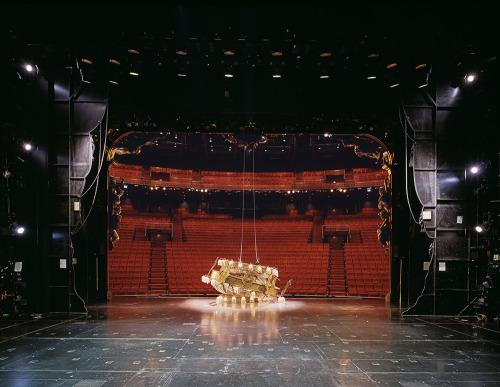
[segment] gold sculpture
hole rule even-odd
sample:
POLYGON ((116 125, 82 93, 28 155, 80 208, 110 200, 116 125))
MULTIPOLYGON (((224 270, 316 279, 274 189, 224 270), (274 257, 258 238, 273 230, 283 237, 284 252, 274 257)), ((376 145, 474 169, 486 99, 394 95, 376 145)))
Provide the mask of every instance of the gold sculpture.
POLYGON ((212 285, 222 295, 217 298, 217 304, 230 303, 238 303, 271 302, 276 301, 280 303, 284 302, 284 294, 291 283, 290 279, 280 294, 280 289, 275 285, 278 278, 278 269, 258 264, 249 264, 238 261, 217 258, 214 264, 207 275, 202 276, 202 282, 212 285), (220 270, 213 270, 216 265, 220 266, 220 270))

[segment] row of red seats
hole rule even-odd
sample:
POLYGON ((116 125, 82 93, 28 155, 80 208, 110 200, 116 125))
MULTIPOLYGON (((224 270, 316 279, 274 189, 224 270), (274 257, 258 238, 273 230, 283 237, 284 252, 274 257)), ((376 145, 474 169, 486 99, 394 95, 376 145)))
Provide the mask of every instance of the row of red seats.
POLYGON ((253 186, 257 189, 277 189, 281 190, 304 189, 325 189, 362 186, 382 186, 387 174, 385 170, 366 172, 357 172, 356 168, 352 173, 353 177, 344 179, 345 170, 322 171, 284 172, 257 172, 253 174, 247 174, 244 182, 242 172, 202 171, 199 177, 194 177, 192 170, 187 170, 159 167, 152 167, 145 169, 141 166, 137 166, 114 163, 110 169, 110 176, 124 178, 126 183, 147 185, 179 187, 201 189, 240 189, 253 186), (161 172, 170 174, 170 180, 151 179, 151 172, 161 172), (339 181, 332 183, 326 183, 326 175, 339 175, 339 181))

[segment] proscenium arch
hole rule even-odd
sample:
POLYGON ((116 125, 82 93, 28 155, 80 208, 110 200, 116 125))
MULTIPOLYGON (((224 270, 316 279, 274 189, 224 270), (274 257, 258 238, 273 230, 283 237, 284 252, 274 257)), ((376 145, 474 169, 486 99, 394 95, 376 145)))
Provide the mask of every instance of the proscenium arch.
MULTIPOLYGON (((387 213, 383 217, 387 234, 384 245, 389 257, 389 272, 388 276, 389 284, 389 291, 386 295, 386 300, 390 296, 392 281, 391 275, 392 271, 392 178, 391 172, 393 157, 386 145, 378 138, 369 134, 340 134, 308 133, 301 134, 285 133, 259 134, 203 132, 190 132, 166 131, 160 132, 130 131, 120 135, 108 149, 108 189, 110 188, 109 169, 116 161, 114 156, 135 155, 146 152, 145 147, 151 146, 157 141, 175 135, 180 136, 221 136, 227 140, 233 136, 241 139, 246 137, 258 142, 259 138, 274 138, 304 136, 322 138, 329 138, 344 144, 344 148, 351 148, 356 157, 372 161, 374 165, 387 171, 387 177, 384 181, 382 187, 386 194, 383 205, 378 202, 378 209, 387 213), (130 141, 127 148, 123 146, 130 136, 143 137, 144 142, 140 143, 130 141)), ((259 144, 255 146, 245 146, 240 143, 239 147, 254 150, 258 148, 259 144)), ((238 141, 228 141, 228 144, 232 143, 238 147, 238 141)), ((328 165, 322 168, 328 171, 328 165)), ((109 245, 108 247, 108 258, 109 256, 109 245)), ((110 211, 108 202, 108 212, 110 211)), ((110 231, 108 227, 108 237, 110 231)))

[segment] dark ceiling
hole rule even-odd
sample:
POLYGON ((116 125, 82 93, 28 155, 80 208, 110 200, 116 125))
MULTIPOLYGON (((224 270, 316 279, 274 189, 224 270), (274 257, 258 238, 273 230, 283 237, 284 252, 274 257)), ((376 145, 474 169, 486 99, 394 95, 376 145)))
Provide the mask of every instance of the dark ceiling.
MULTIPOLYGON (((20 66, 27 61, 37 61, 41 77, 57 67, 77 66, 84 80, 96 87, 109 86, 110 127, 121 127, 132 121, 163 123, 163 128, 171 128, 179 118, 211 113, 212 121, 228 114, 245 118, 246 124, 235 124, 238 129, 258 120, 257 115, 274 118, 284 116, 280 131, 300 120, 304 129, 304 122, 320 115, 328 122, 354 122, 375 117, 398 122, 397 113, 401 94, 416 90, 416 66, 426 64, 425 70, 430 72, 430 82, 448 81, 464 75, 461 71, 476 71, 486 77, 496 65, 498 6, 411 6, 254 6, 191 5, 175 6, 91 4, 76 6, 54 3, 50 5, 27 4, 2 4, 0 10, 3 17, 1 27, 2 65, 8 64, 6 80, 15 87, 20 66), (235 73, 231 79, 224 76, 229 63, 235 73), (390 88, 392 73, 396 75, 399 86, 390 88), (331 77, 319 79, 322 70, 328 70, 331 77), (272 78, 273 70, 281 70, 281 78, 272 78), (376 79, 366 79, 370 71, 375 71, 376 79), (397 63, 397 67, 387 68, 391 63, 397 63)), ((199 126, 204 118, 197 118, 199 126)), ((263 132, 266 125, 260 122, 263 132)))

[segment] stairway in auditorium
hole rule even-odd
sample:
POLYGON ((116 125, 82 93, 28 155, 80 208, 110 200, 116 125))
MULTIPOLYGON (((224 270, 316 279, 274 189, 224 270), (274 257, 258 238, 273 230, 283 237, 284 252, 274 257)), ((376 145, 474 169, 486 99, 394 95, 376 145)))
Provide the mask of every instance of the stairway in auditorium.
POLYGON ((173 236, 172 241, 175 242, 182 242, 186 241, 186 237, 184 228, 183 223, 182 213, 178 210, 174 210, 172 218, 173 232, 173 236))
POLYGON ((313 222, 313 235, 312 242, 315 243, 322 243, 323 241, 323 234, 322 229, 323 223, 322 216, 320 215, 314 215, 313 222))
POLYGON ((151 241, 149 284, 149 294, 154 294, 158 295, 163 294, 167 294, 167 285, 166 280, 167 276, 166 269, 166 257, 165 238, 161 237, 154 237, 151 241))
POLYGON ((344 258, 343 241, 338 237, 331 237, 329 241, 330 251, 330 296, 346 296, 346 284, 345 265, 344 258))

